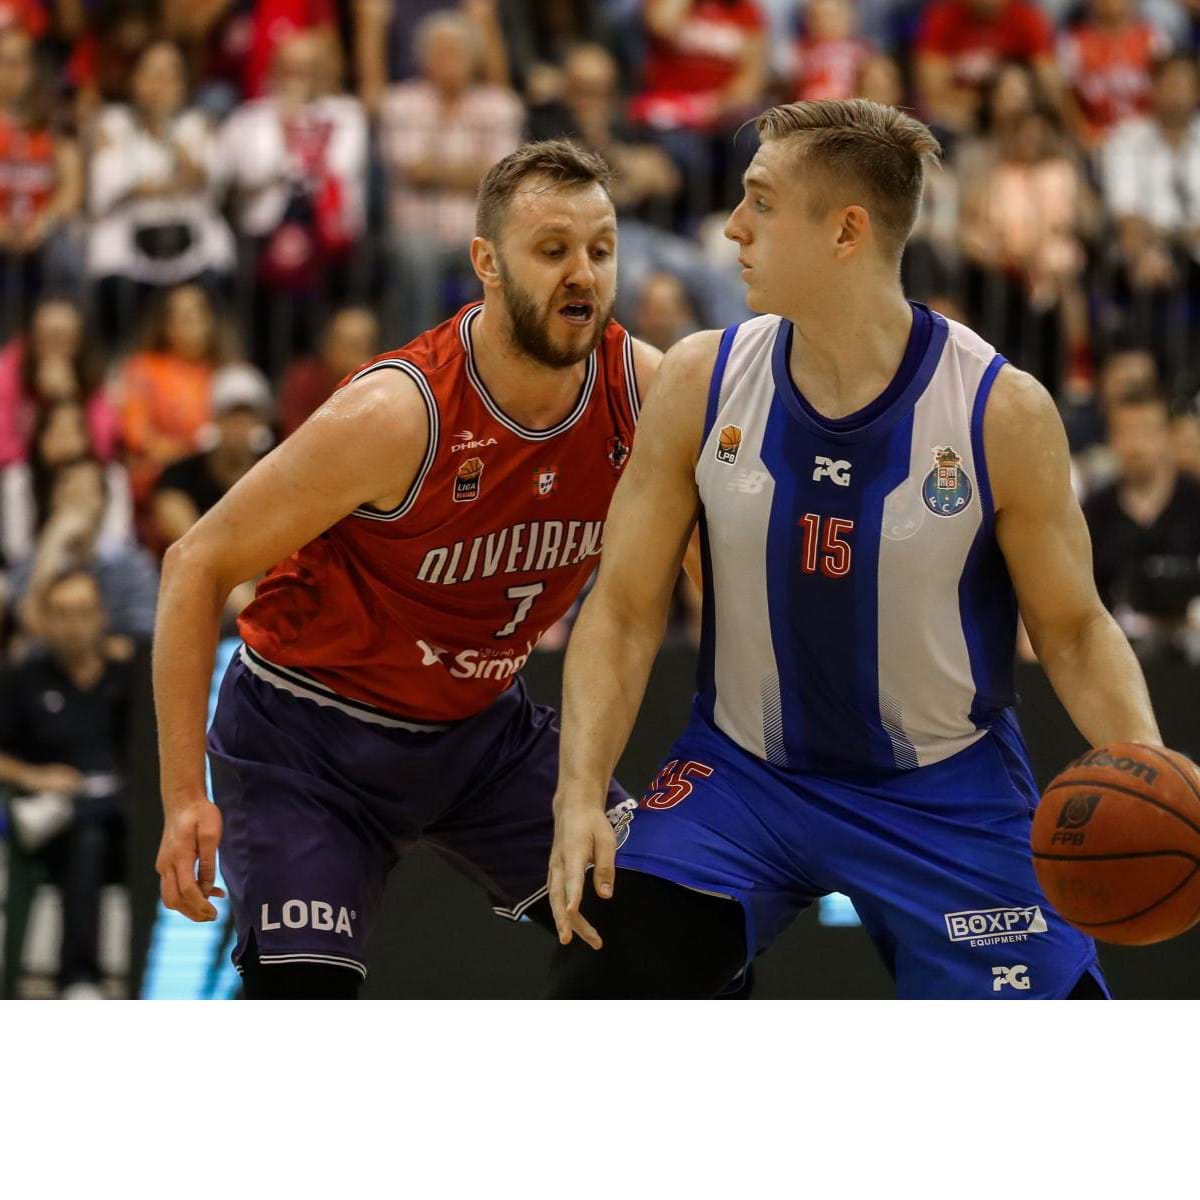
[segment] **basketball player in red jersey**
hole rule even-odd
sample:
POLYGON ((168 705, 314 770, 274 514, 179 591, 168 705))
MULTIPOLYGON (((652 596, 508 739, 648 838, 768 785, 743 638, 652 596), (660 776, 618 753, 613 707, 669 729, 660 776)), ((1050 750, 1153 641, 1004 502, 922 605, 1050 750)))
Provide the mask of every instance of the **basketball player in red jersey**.
MULTIPOLYGON (((215 854, 219 842, 238 935, 234 955, 250 998, 353 997, 365 976, 365 945, 388 873, 406 847, 423 838, 488 891, 500 915, 551 922, 544 897, 558 751, 556 715, 529 701, 518 673, 543 632, 566 612, 598 561, 608 503, 629 455, 639 407, 660 355, 613 323, 617 232, 604 161, 564 141, 528 144, 493 167, 481 185, 472 258, 485 298, 407 345, 370 362, 173 547, 165 559, 153 658, 165 827, 157 864, 164 903, 197 921, 216 919, 215 854), (234 585, 267 572, 239 623, 243 642, 224 680, 208 743, 215 807, 204 792, 205 713, 222 605, 234 585)), ((613 783, 615 820, 627 795, 613 783)))

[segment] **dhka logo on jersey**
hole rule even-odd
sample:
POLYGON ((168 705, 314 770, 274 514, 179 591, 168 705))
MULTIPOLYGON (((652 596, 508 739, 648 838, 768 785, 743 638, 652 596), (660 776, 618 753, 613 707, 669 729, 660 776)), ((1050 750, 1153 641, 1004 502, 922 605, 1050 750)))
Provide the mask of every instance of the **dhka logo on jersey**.
POLYGON ((935 459, 935 466, 925 478, 922 489, 922 496, 927 508, 936 515, 946 517, 957 515, 967 507, 973 495, 972 482, 962 466, 962 459, 951 446, 931 448, 935 459))
POLYGON ((615 471, 621 471, 625 464, 630 453, 630 449, 628 445, 620 435, 615 433, 606 443, 606 453, 609 463, 615 471))
POLYGON ((542 498, 552 495, 557 489, 557 467, 540 468, 533 477, 535 495, 542 498))
POLYGON ((470 449, 477 449, 499 444, 495 437, 476 439, 472 430, 461 430, 454 434, 456 441, 451 447, 451 452, 456 453, 470 449))
POLYGON ((474 501, 480 493, 481 479, 485 464, 479 457, 473 457, 463 461, 458 467, 454 478, 453 491, 453 501, 458 502, 474 501))

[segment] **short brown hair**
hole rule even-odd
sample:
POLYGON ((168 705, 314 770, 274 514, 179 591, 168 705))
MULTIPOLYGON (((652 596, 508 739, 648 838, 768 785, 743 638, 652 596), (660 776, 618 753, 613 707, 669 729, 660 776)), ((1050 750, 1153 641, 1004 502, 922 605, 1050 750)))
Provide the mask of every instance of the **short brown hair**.
POLYGON ((926 165, 940 160, 941 146, 925 124, 895 108, 864 99, 797 102, 770 108, 757 119, 756 127, 763 142, 797 139, 797 163, 823 175, 823 212, 835 202, 832 194, 861 188, 861 202, 876 223, 882 244, 898 257, 915 223, 922 196, 926 165))
POLYGON ((522 183, 530 178, 539 176, 549 180, 551 186, 576 187, 598 184, 611 196, 612 169, 598 154, 566 139, 529 142, 495 164, 483 178, 478 193, 476 223, 476 235, 495 242, 509 204, 522 183))

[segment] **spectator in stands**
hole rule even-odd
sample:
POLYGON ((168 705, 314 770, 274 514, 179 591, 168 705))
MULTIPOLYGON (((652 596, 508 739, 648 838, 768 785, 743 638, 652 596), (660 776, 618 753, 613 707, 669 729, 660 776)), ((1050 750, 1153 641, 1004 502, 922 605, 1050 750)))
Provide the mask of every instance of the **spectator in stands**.
POLYGON ((681 187, 681 179, 670 159, 645 133, 639 133, 622 119, 616 62, 602 46, 586 43, 574 46, 565 58, 561 99, 530 111, 530 134, 536 138, 571 137, 604 157, 617 172, 612 187, 620 228, 618 319, 633 321, 637 299, 650 275, 660 271, 678 276, 699 307, 705 325, 725 326, 745 318, 744 291, 737 268, 729 273, 711 265, 693 240, 664 232, 662 225, 672 223, 671 203, 681 187))
POLYGON ((1173 417, 1171 435, 1172 449, 1176 465, 1180 471, 1200 484, 1200 413, 1195 400, 1192 403, 1173 417))
MULTIPOLYGON (((71 999, 100 998, 99 911, 102 885, 123 875, 125 820, 123 797, 128 770, 127 751, 134 682, 128 655, 120 656, 107 636, 108 622, 103 593, 96 577, 84 569, 70 568, 49 579, 42 591, 39 625, 45 646, 0 676, 0 782, 17 792, 9 808, 15 835, 11 853, 21 860, 41 860, 62 896, 62 942, 59 978, 60 996, 71 999)), ((16 978, 15 965, 6 964, 6 981, 16 978)), ((9 950, 20 949, 16 938, 7 939, 9 950)))
MULTIPOLYGON (((501 0, 499 5, 505 38, 509 47, 512 84, 531 104, 543 102, 556 92, 560 73, 572 48, 581 42, 611 46, 610 5, 597 4, 589 0, 501 0)), ((496 7, 498 0, 476 0, 467 8, 496 7)))
MULTIPOLYGON (((454 0, 353 0, 354 26, 353 37, 355 72, 362 102, 373 115, 378 112, 389 82, 406 80, 420 74, 417 31, 426 17, 436 12, 456 8, 454 0)), ((511 83, 509 43, 501 16, 509 16, 509 32, 518 33, 512 26, 512 3, 505 2, 503 15, 500 0, 463 0, 456 7, 474 26, 480 50, 480 72, 483 82, 506 89, 511 83)), ((588 3, 583 6, 590 11, 595 7, 588 3)))
POLYGON ((291 435, 333 392, 341 380, 378 353, 379 326, 377 318, 370 309, 349 307, 335 313, 326 327, 319 354, 294 362, 288 370, 280 390, 280 421, 283 438, 291 435))
POLYGON ((33 40, 28 32, 17 24, 0 32, 0 329, 6 332, 18 327, 20 308, 40 293, 44 283, 68 285, 77 281, 70 225, 79 213, 82 197, 82 163, 75 141, 52 128, 52 97, 47 82, 35 68, 33 40))
POLYGON ((1174 55, 1155 67, 1151 114, 1123 122, 1110 136, 1103 150, 1103 180, 1105 200, 1119 227, 1119 258, 1126 283, 1134 296, 1134 329, 1140 341, 1155 348, 1161 362, 1170 357, 1169 341, 1181 339, 1196 368, 1197 340, 1168 309, 1172 293, 1190 292, 1194 300, 1200 293, 1200 159, 1200 73, 1192 55, 1174 55))
POLYGON ((805 10, 802 35, 794 43, 793 98, 797 100, 847 99, 858 95, 857 84, 863 65, 875 53, 871 43, 860 35, 853 0, 810 0, 805 10))
POLYGON ((1200 483, 1180 473, 1172 452, 1170 411, 1167 401, 1159 390, 1130 393, 1119 400, 1108 414, 1109 442, 1118 464, 1117 481, 1094 495, 1084 507, 1092 538, 1097 586, 1104 601, 1131 639, 1144 639, 1149 650, 1166 648, 1188 629, 1189 611, 1200 592, 1200 483))
POLYGON ((754 140, 745 133, 735 146, 731 135, 734 128, 761 106, 766 80, 765 19, 757 0, 645 0, 644 19, 648 42, 643 91, 631 103, 634 119, 654 131, 683 174, 689 217, 697 219, 740 198, 740 174, 753 152, 754 140))
POLYGON ((64 570, 84 568, 97 577, 113 634, 146 639, 152 634, 158 579, 155 563, 144 548, 128 540, 108 540, 102 536, 107 501, 105 472, 101 465, 88 459, 62 466, 55 474, 50 491, 49 517, 42 528, 33 557, 15 565, 10 574, 10 584, 21 631, 36 640, 44 636, 45 594, 54 579, 64 570))
POLYGON ((233 338, 228 326, 218 319, 207 292, 195 285, 185 285, 171 290, 156 304, 140 351, 129 358, 118 374, 113 395, 120 411, 123 438, 135 499, 140 506, 147 499, 153 483, 164 466, 195 451, 198 435, 210 418, 211 377, 216 368, 234 358, 233 338))
POLYGON ((91 446, 95 455, 106 462, 114 455, 118 424, 117 415, 104 390, 102 365, 93 334, 85 326, 82 314, 74 300, 48 296, 33 307, 26 332, 0 349, 0 467, 26 459, 31 435, 38 412, 66 402, 85 406, 91 446))
POLYGON ((107 337, 117 340, 134 329, 153 290, 200 278, 212 284, 231 273, 235 262, 232 234, 216 207, 214 182, 215 144, 206 116, 187 105, 187 84, 182 56, 174 43, 151 42, 139 57, 131 81, 132 105, 107 105, 98 116, 89 175, 88 205, 91 218, 87 250, 87 273, 99 283, 98 314, 107 337))
POLYGON ((853 94, 889 106, 897 107, 905 104, 905 88, 904 77, 900 64, 894 57, 884 54, 872 54, 860 64, 859 73, 853 94))
MULTIPOLYGON (((167 467, 157 481, 153 501, 156 549, 165 551, 223 497, 270 448, 274 440, 271 424, 274 417, 274 407, 268 383, 261 373, 248 364, 235 364, 220 369, 213 377, 212 398, 213 424, 204 449, 167 467)), ((245 581, 233 589, 225 604, 225 634, 234 635, 237 616, 254 597, 255 581, 245 581)))
POLYGON ((1083 284, 1087 258, 1085 243, 1099 221, 1098 209, 1083 172, 1050 111, 1023 102, 1010 120, 1003 96, 1019 67, 998 78, 992 103, 996 131, 962 169, 964 184, 959 238, 967 261, 967 300, 976 327, 1004 353, 1055 391, 1065 382, 1076 391, 1090 388, 1087 309, 1083 284))
POLYGON ((567 52, 563 65, 561 94, 555 101, 532 108, 529 115, 529 134, 532 139, 567 137, 577 141, 604 157, 616 174, 612 186, 613 200, 622 221, 634 216, 657 224, 669 224, 672 205, 683 184, 669 157, 643 132, 636 131, 624 120, 617 65, 610 52, 596 43, 578 43, 567 52))
POLYGON ((110 0, 91 7, 86 31, 75 41, 66 72, 68 82, 74 87, 76 100, 75 113, 77 128, 89 128, 102 104, 128 103, 131 77, 136 63, 145 49, 159 34, 159 5, 152 0, 110 0))
POLYGON ((158 543, 164 550, 190 529, 257 462, 273 443, 272 423, 275 411, 267 380, 249 364, 233 364, 217 370, 212 379, 212 427, 204 449, 170 464, 156 481, 152 511, 159 536, 158 543))
MULTIPOLYGON (((38 410, 28 461, 14 462, 0 470, 0 547, 5 563, 16 563, 33 555, 38 536, 49 518, 53 488, 62 470, 77 463, 96 460, 95 446, 90 437, 84 410, 77 402, 65 401, 38 410)), ((127 541, 132 537, 132 507, 127 473, 120 463, 113 461, 104 466, 106 503, 101 521, 100 538, 111 543, 127 541)))
POLYGON ((279 45, 274 61, 270 95, 242 104, 227 121, 221 133, 221 161, 232 190, 237 232, 248 240, 254 264, 253 356, 260 366, 273 369, 315 341, 326 302, 339 299, 349 286, 351 254, 365 232, 368 131, 364 110, 355 96, 329 92, 323 38, 312 33, 294 33, 279 45))
POLYGON ((476 282, 470 269, 468 247, 475 230, 475 191, 486 170, 519 145, 524 114, 520 100, 509 90, 476 82, 480 53, 474 27, 462 14, 449 12, 430 15, 417 29, 417 45, 422 77, 391 87, 382 103, 380 145, 391 201, 393 277, 385 323, 387 341, 400 345, 436 323, 453 307, 476 293, 476 282), (446 296, 450 285, 458 283, 458 295, 446 296))
POLYGON ((658 271, 645 278, 638 298, 636 316, 632 328, 633 334, 664 352, 699 327, 695 311, 685 289, 676 276, 658 271))
POLYGON ((337 28, 337 6, 334 0, 257 0, 249 8, 248 51, 244 62, 243 93, 248 99, 256 99, 276 89, 277 58, 285 46, 301 34, 313 48, 315 56, 326 63, 337 60, 339 72, 341 51, 337 28))
POLYGON ((1037 74, 1048 99, 1057 104, 1058 85, 1054 62, 1054 33, 1050 21, 1037 5, 1026 0, 939 0, 926 8, 918 37, 916 63, 918 93, 924 116, 948 134, 963 134, 976 128, 981 104, 998 71, 1007 60, 1029 64, 1037 74))
POLYGON ((1091 0, 1087 19, 1067 28, 1060 41, 1059 62, 1064 85, 1065 109, 1075 136, 1088 149, 1100 144, 1117 122, 1145 113, 1151 99, 1151 65, 1169 49, 1165 36, 1149 21, 1140 16, 1134 0, 1091 0))

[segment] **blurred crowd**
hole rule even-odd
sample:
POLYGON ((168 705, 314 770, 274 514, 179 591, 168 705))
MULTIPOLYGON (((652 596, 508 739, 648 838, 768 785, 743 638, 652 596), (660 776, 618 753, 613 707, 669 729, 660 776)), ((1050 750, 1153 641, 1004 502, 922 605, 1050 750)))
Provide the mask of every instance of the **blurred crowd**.
MULTIPOLYGON (((135 649, 152 631, 159 557, 274 444, 307 418, 343 376, 380 349, 401 344, 479 294, 467 257, 477 184, 491 164, 529 138, 572 136, 613 165, 621 240, 618 316, 635 334, 664 349, 692 330, 746 318, 735 248, 720 233, 757 143, 749 119, 771 102, 861 96, 909 108, 932 125, 945 148, 902 268, 910 296, 971 325, 1050 388, 1065 419, 1104 599, 1144 655, 1200 658, 1200 0, 263 0, 0 0, 0 572, 6 676, 0 694, 0 782, 13 796, 5 820, 14 850, 67 882, 63 989, 95 984, 94 899, 119 830, 123 739, 135 649)), ((696 628, 695 599, 682 592, 678 634, 696 628)), ((245 587, 229 599, 229 627, 248 594, 245 587)))

